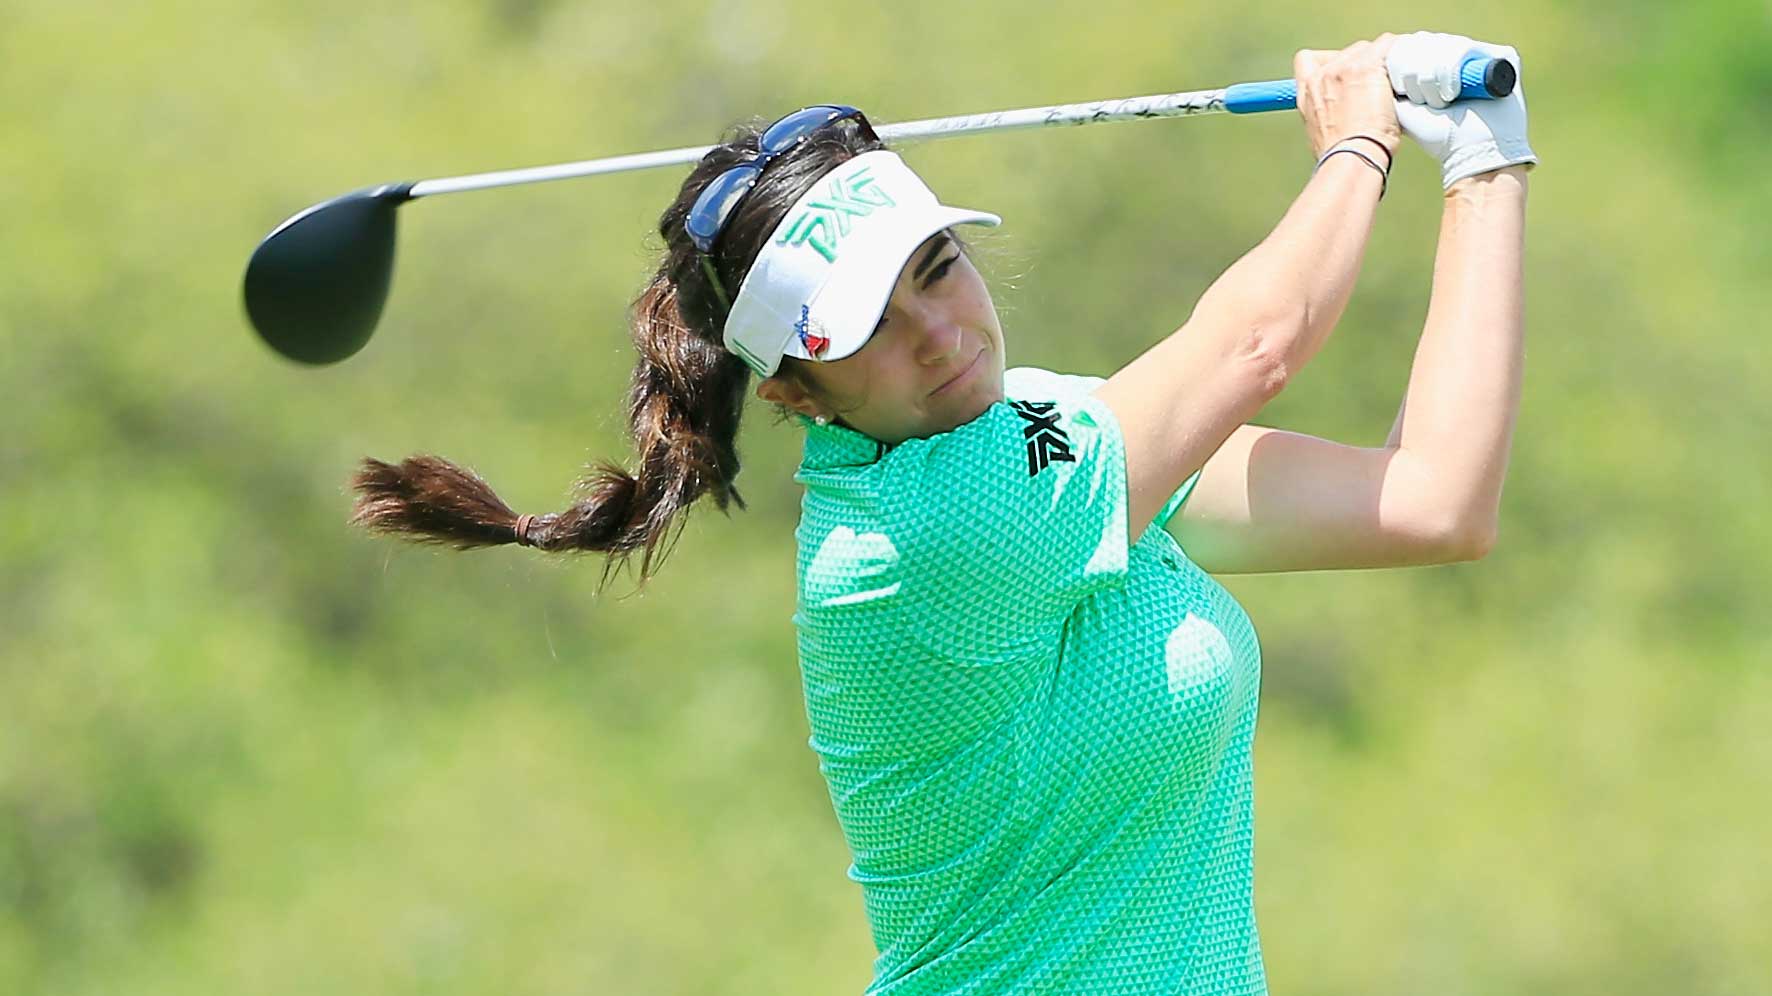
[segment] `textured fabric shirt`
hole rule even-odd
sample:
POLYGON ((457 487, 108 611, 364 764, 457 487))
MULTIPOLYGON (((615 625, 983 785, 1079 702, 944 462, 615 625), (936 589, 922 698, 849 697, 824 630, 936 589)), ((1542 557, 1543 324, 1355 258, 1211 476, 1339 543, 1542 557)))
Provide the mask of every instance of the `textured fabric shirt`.
POLYGON ((1228 592, 1190 561, 1165 527, 1199 477, 1186 481, 1135 543, 1129 541, 1124 440, 1114 413, 1090 391, 1103 380, 1016 367, 1005 374, 1005 398, 955 430, 888 446, 846 427, 801 420, 808 434, 797 481, 806 487, 797 533, 797 640, 811 738, 846 840, 878 955, 867 996, 1033 992, 1118 996, 1264 993, 1265 981, 1253 911, 1251 748, 1257 714, 1260 656, 1253 625, 1228 592))

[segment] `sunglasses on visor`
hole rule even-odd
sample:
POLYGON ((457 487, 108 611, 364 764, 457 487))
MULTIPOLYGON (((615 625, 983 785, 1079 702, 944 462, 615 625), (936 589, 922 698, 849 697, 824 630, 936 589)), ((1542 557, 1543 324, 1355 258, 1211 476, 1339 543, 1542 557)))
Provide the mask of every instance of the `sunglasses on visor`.
POLYGON ((758 153, 745 162, 727 169, 705 187, 694 203, 687 217, 686 226, 694 246, 703 254, 710 254, 725 225, 771 161, 794 147, 821 128, 835 121, 852 118, 856 120, 863 136, 872 141, 878 141, 877 135, 861 111, 849 105, 824 104, 806 107, 786 115, 768 127, 761 136, 758 153))

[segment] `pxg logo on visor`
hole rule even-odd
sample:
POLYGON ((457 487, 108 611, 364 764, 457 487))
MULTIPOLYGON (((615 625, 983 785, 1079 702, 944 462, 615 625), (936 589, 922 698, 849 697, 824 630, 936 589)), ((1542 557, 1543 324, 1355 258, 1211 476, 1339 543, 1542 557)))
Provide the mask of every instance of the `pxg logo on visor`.
POLYGON ((1001 219, 990 213, 944 205, 894 152, 877 148, 844 161, 811 183, 782 217, 746 273, 722 328, 722 345, 744 359, 758 376, 773 376, 785 358, 830 361, 853 355, 870 338, 904 265, 919 244, 938 231, 959 223, 998 224, 1001 219))
POLYGON ((839 242, 850 233, 851 219, 868 217, 877 208, 896 207, 896 202, 874 179, 869 165, 848 178, 833 178, 829 184, 826 197, 806 202, 804 210, 794 218, 777 240, 778 245, 810 246, 828 262, 836 262, 839 242))

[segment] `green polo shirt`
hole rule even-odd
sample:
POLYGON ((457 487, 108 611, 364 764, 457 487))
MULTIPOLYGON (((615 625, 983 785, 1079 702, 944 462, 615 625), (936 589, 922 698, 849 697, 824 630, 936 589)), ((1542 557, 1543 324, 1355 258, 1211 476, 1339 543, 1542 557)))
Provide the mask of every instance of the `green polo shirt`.
POLYGON ((1265 982, 1253 912, 1251 748, 1257 714, 1260 656, 1253 625, 1228 592, 1192 563, 1164 527, 1198 479, 1189 479, 1135 543, 1128 536, 1124 442, 1116 417, 1091 391, 1103 380, 1019 367, 1005 373, 1005 399, 953 431, 886 446, 855 430, 805 421, 805 456, 794 479, 805 486, 798 541, 796 629, 811 739, 847 844, 877 951, 868 996, 1035 992, 1136 996, 1159 993, 1263 994, 1265 982))

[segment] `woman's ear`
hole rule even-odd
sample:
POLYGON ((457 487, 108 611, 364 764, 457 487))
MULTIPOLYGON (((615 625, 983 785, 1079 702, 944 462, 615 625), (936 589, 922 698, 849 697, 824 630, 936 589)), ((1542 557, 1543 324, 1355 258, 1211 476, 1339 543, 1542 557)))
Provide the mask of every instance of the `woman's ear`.
POLYGON ((761 401, 782 406, 811 418, 826 414, 823 409, 804 387, 795 380, 779 373, 759 381, 756 387, 756 395, 761 401))

